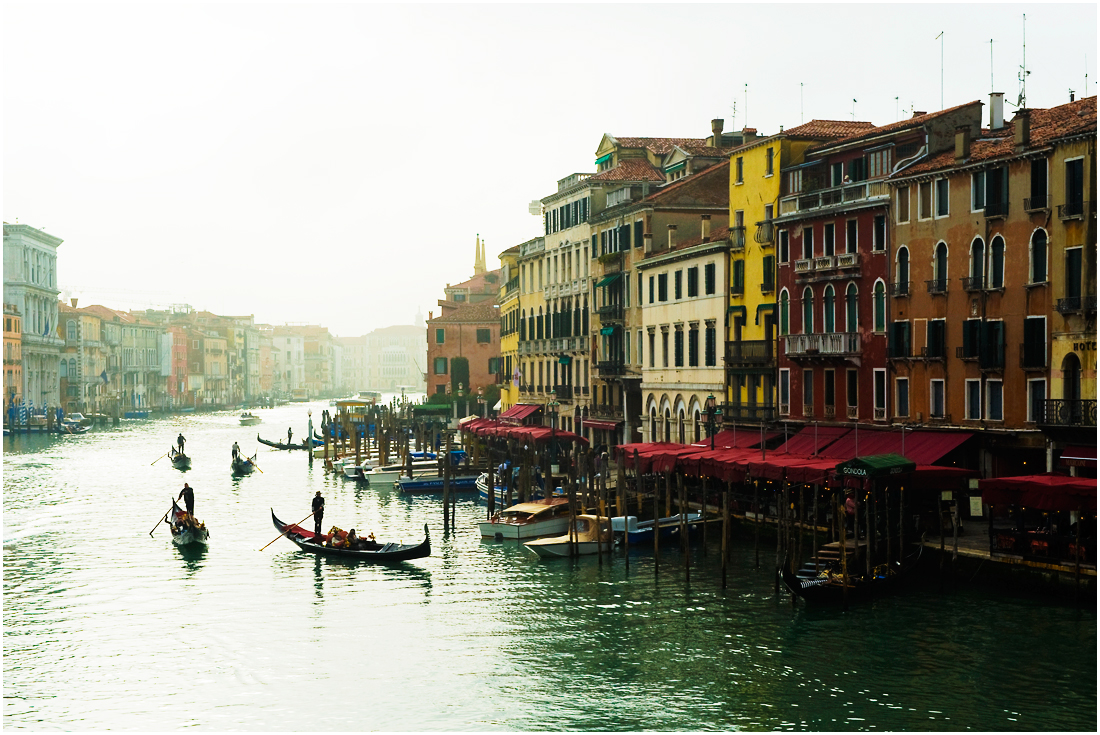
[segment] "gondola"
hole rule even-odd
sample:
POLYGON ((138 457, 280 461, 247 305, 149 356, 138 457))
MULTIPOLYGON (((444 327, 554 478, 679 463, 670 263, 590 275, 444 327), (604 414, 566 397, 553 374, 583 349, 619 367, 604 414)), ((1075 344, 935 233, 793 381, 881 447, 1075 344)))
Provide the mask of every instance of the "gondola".
POLYGON ((209 538, 209 532, 204 523, 198 521, 189 515, 173 499, 169 523, 172 535, 172 540, 175 545, 180 547, 195 546, 205 546, 209 538))
POLYGON ((845 600, 852 601, 888 594, 898 587, 917 565, 924 547, 923 540, 913 552, 900 562, 896 561, 873 567, 870 576, 859 572, 853 573, 850 566, 846 594, 842 575, 838 562, 822 569, 817 576, 803 576, 790 571, 788 565, 784 564, 781 577, 785 585, 790 592, 803 598, 810 604, 833 605, 843 604, 845 600))
MULTIPOLYGON (((274 442, 262 439, 258 434, 256 439, 262 444, 281 450, 287 450, 306 449, 307 447, 305 443, 292 443, 274 442)), ((311 446, 319 446, 324 443, 316 440, 312 440, 311 446)))
POLYGON ((191 468, 191 461, 190 457, 181 451, 170 449, 168 455, 174 467, 181 470, 185 470, 191 468))
POLYGON ((255 457, 249 458, 239 454, 237 457, 233 459, 231 464, 232 474, 236 476, 251 474, 255 466, 254 461, 255 457))
MULTIPOLYGON (((421 543, 404 545, 393 542, 381 543, 361 538, 364 548, 354 550, 325 545, 331 539, 330 535, 315 536, 313 532, 293 524, 285 524, 276 517, 272 508, 272 521, 277 530, 298 546, 301 550, 322 555, 374 562, 389 562, 402 561, 428 557, 431 552, 428 525, 424 526, 425 538, 421 543)), ((347 533, 342 531, 337 535, 340 540, 346 538, 347 533)))

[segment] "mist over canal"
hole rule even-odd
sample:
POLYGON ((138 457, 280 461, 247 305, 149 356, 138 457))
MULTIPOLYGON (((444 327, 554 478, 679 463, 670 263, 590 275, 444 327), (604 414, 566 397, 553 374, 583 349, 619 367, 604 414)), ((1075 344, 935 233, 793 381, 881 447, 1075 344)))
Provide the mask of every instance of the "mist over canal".
POLYGON ((841 612, 809 609, 773 592, 772 555, 765 550, 756 569, 751 536, 734 544, 727 590, 721 590, 717 542, 693 547, 691 583, 686 583, 678 548, 665 548, 657 575, 650 549, 604 559, 541 561, 516 544, 481 540, 475 528, 485 509, 466 498, 457 504, 458 532, 444 538, 440 497, 405 497, 388 488, 357 486, 308 463, 304 452, 269 451, 254 439, 305 435, 308 407, 318 423, 323 402, 257 410, 264 423, 243 428, 231 411, 123 423, 79 437, 18 436, 4 439, 4 728, 90 730, 545 730, 1096 730, 1096 612, 1032 598, 1013 598, 964 587, 945 594, 927 586, 841 612), (380 540, 417 541, 428 523, 434 551, 428 558, 386 567, 315 558, 282 539, 259 552, 275 535, 269 508, 288 521, 307 515, 316 489, 326 497, 325 524, 374 532, 380 540), (172 546, 165 525, 148 535, 186 480, 196 490, 196 514, 212 531, 207 552, 188 556, 172 546), (182 474, 161 458, 182 431, 194 468, 182 474), (231 479, 230 448, 235 440, 263 471, 231 479))

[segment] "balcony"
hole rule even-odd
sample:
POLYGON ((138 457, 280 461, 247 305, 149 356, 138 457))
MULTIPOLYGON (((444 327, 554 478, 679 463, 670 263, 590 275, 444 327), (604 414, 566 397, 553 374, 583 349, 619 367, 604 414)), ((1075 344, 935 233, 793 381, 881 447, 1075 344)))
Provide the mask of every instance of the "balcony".
POLYGON ((1024 199, 1023 205, 1026 212, 1038 212, 1050 209, 1051 196, 1047 195, 1042 196, 1035 196, 1024 199))
POLYGON ((814 415, 814 407, 812 403, 810 404, 803 404, 803 416, 811 419, 814 415))
POLYGON ((1038 417, 1038 424, 1046 426, 1073 427, 1096 427, 1096 400, 1080 400, 1048 399, 1043 402, 1042 415, 1038 417))
POLYGON ((793 358, 808 357, 845 357, 859 355, 861 351, 861 342, 860 333, 835 333, 791 335, 785 337, 785 351, 788 356, 793 358))
POLYGON ((557 385, 554 390, 555 396, 558 400, 571 400, 573 396, 573 387, 570 385, 557 385))
POLYGON ((972 276, 970 277, 964 277, 960 279, 962 282, 964 291, 969 292, 978 292, 983 290, 984 286, 984 276, 972 276))
POLYGON ((977 352, 973 348, 967 353, 965 346, 956 346, 956 358, 965 361, 976 361, 979 356, 977 352))
POLYGON ((910 281, 901 282, 891 283, 888 288, 888 292, 891 297, 906 297, 910 295, 910 281))
POLYGON ((603 405, 597 404, 589 407, 588 413, 589 417, 619 420, 623 419, 622 407, 617 405, 603 405))
POLYGON ((821 256, 813 258, 813 270, 818 271, 834 268, 836 265, 835 256, 821 256))
POLYGON ((1096 295, 1087 295, 1085 296, 1078 296, 1061 298, 1057 300, 1056 309, 1062 315, 1085 312, 1091 313, 1095 313, 1096 309, 1096 295))
POLYGON ((855 268, 860 266, 860 258, 858 253, 845 253, 836 256, 836 268, 855 268))
POLYGON ((948 283, 946 278, 942 278, 940 279, 926 280, 927 292, 932 295, 945 294, 948 289, 948 283))
POLYGON ((771 404, 761 404, 753 405, 724 403, 722 407, 722 420, 726 422, 741 422, 758 423, 772 421, 777 418, 776 407, 771 404))
POLYGON ((835 405, 825 405, 823 415, 827 419, 835 419, 836 413, 836 409, 835 405))
POLYGON ((1095 201, 1083 201, 1068 202, 1064 204, 1058 205, 1058 217, 1063 220, 1084 218, 1085 212, 1096 212, 1095 201))
POLYGON ((946 349, 944 343, 932 344, 921 347, 921 357, 926 360, 935 361, 941 361, 945 360, 946 354, 946 349))
POLYGON ((624 375, 624 363, 620 360, 612 360, 610 361, 603 361, 597 362, 597 370, 598 374, 601 378, 608 377, 614 377, 624 375))
POLYGON ((773 356, 773 343, 769 340, 749 340, 751 341, 728 342, 726 346, 726 366, 765 365, 771 363, 773 356))
POLYGON ((795 261, 795 266, 794 270, 796 274, 811 273, 814 269, 814 259, 800 259, 795 261))
POLYGON ((603 306, 598 308, 595 313, 601 320, 605 325, 612 322, 622 322, 624 318, 624 312, 623 305, 617 303, 603 306))
POLYGON ((810 193, 785 197, 780 200, 780 214, 785 215, 848 204, 889 198, 889 190, 884 181, 869 181, 825 189, 810 193))
POLYGON ((1026 370, 1044 370, 1047 366, 1047 350, 1045 342, 1043 343, 1021 343, 1019 346, 1020 368, 1026 370))
POLYGON ((763 245, 768 245, 774 243, 774 234, 775 230, 774 223, 770 220, 761 221, 756 223, 756 229, 754 235, 754 241, 763 245))
POLYGON ((858 406, 846 406, 846 415, 848 419, 853 420, 858 420, 859 414, 858 406))
POLYGON ((621 272, 623 268, 623 256, 622 252, 615 252, 602 255, 598 257, 598 261, 602 265, 604 276, 610 275, 621 272))
POLYGON ((987 201, 986 205, 984 209, 984 214, 986 218, 1005 218, 1009 210, 1009 203, 1006 199, 1001 201, 987 201))
POLYGON ((730 232, 731 252, 739 252, 744 250, 745 244, 746 229, 744 226, 730 227, 730 232))
POLYGON ((874 421, 886 421, 886 411, 885 407, 874 407, 874 421))

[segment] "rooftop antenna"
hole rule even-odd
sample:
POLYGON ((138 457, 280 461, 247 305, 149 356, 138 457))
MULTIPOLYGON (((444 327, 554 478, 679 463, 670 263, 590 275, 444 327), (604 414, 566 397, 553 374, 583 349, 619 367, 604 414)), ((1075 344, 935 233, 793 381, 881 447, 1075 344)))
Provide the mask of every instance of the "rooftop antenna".
POLYGON ((895 96, 895 113, 896 121, 900 120, 899 103, 899 96, 895 96))
POLYGON ((944 109, 944 38, 944 33, 942 30, 936 39, 941 40, 941 110, 944 109))
POLYGON ((804 83, 800 82, 800 122, 804 124, 804 83))
POLYGON ((747 128, 747 119, 748 97, 748 85, 749 84, 745 83, 745 122, 744 124, 747 128))
POLYGON ((852 120, 855 121, 855 108, 857 100, 854 97, 852 101, 853 102, 852 115, 852 120))
POLYGON ((731 126, 732 130, 736 131, 736 102, 735 98, 732 102, 730 107, 731 111, 731 126))
POLYGON ((991 94, 995 90, 994 81, 994 72, 993 49, 994 39, 990 39, 990 70, 991 68, 990 77, 991 82, 990 87, 991 94))
POLYGON ((1031 74, 1026 68, 1026 14, 1023 14, 1022 56, 1022 63, 1019 68, 1018 79, 1020 83, 1020 89, 1017 107, 1022 108, 1026 108, 1026 78, 1031 74))

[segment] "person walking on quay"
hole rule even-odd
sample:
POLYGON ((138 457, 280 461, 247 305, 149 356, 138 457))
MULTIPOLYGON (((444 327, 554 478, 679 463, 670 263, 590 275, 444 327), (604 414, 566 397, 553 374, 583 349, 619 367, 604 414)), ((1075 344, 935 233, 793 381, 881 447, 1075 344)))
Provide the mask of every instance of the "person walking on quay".
POLYGON ((194 507, 195 503, 194 492, 188 483, 185 484, 178 497, 177 500, 182 498, 185 503, 187 514, 193 517, 194 513, 194 507))
POLYGON ((232 457, 235 461, 239 455, 239 444, 235 441, 232 447, 232 457))
POLYGON ((177 444, 179 453, 183 454, 184 452, 185 439, 181 431, 177 439, 177 444))
POLYGON ((324 511, 324 500, 319 489, 312 501, 312 508, 314 517, 315 533, 315 539, 317 543, 321 543, 323 515, 324 511))

